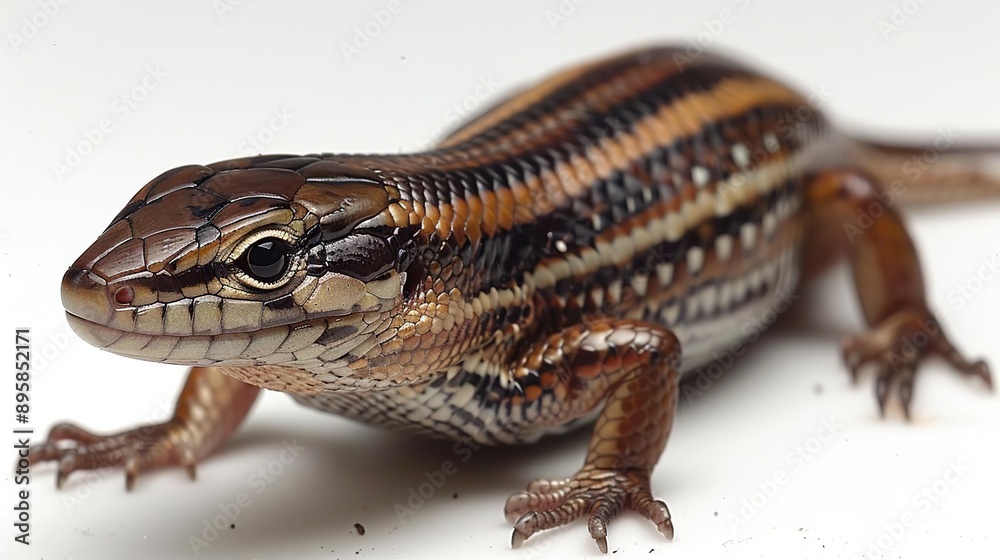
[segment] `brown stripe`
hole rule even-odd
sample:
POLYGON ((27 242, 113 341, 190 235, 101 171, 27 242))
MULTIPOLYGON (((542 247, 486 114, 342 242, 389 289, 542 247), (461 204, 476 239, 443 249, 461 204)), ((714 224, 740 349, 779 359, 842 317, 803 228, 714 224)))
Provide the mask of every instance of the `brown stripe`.
POLYGON ((644 92, 654 85, 678 73, 678 69, 669 58, 658 57, 640 58, 637 53, 568 70, 534 88, 520 94, 480 117, 442 142, 440 148, 454 147, 466 142, 461 151, 465 156, 478 157, 498 151, 508 151, 515 145, 519 151, 527 151, 530 147, 546 137, 563 137, 569 128, 573 127, 585 113, 603 113, 617 105, 644 92), (487 137, 475 138, 482 133, 490 133, 487 137), (513 129, 505 125, 517 124, 513 129), (522 118, 512 119, 522 113, 522 118), (503 131, 498 136, 493 133, 503 131))
POLYGON ((567 69, 536 86, 530 87, 502 101, 495 106, 488 109, 452 133, 438 144, 438 148, 445 148, 457 145, 481 133, 490 129, 498 123, 505 120, 537 103, 555 91, 573 82, 596 66, 604 66, 600 61, 589 64, 567 69))
MULTIPOLYGON (((557 161, 554 171, 544 170, 539 174, 523 171, 527 180, 492 186, 496 197, 490 202, 515 200, 509 224, 527 223, 584 193, 597 181, 611 177, 615 171, 623 171, 654 149, 669 146, 682 139, 693 137, 711 123, 736 117, 757 106, 786 104, 795 107, 804 100, 796 93, 775 82, 759 78, 741 77, 723 80, 709 91, 690 94, 660 108, 656 113, 638 121, 632 130, 596 144, 583 146, 566 161, 557 161)), ((476 194, 457 196, 449 191, 451 205, 456 210, 450 230, 441 230, 435 222, 423 219, 428 215, 424 204, 418 201, 400 200, 387 211, 387 221, 396 225, 421 225, 425 236, 437 229, 443 235, 463 229, 475 241, 483 234, 491 236, 508 224, 507 220, 497 223, 498 210, 495 205, 485 206, 482 198, 476 194), (463 223, 456 201, 461 201, 469 210, 463 223), (494 218, 484 220, 487 213, 494 218)), ((465 162, 462 167, 468 172, 510 157, 499 151, 492 160, 465 162)), ((402 157, 410 160, 424 158, 421 154, 402 157)), ((392 168, 393 157, 385 166, 392 168)), ((442 171, 436 166, 431 166, 434 171, 442 171)))

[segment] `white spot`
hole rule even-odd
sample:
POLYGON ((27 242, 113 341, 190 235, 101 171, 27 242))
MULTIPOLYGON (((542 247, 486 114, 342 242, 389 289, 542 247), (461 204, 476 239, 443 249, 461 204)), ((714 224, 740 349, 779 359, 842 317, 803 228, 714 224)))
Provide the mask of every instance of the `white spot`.
POLYGON ((734 303, 738 304, 746 300, 748 286, 747 285, 747 280, 745 276, 740 276, 734 280, 732 284, 732 292, 734 303))
POLYGON ((743 251, 749 251, 753 249, 756 241, 757 231, 757 224, 750 222, 748 222, 741 225, 740 230, 740 236, 741 246, 743 251))
POLYGON ((778 264, 775 260, 765 264, 763 268, 763 276, 764 282, 771 286, 774 286, 777 279, 778 268, 778 264))
POLYGON ((731 149, 731 154, 733 159, 737 166, 743 169, 747 168, 750 163, 750 153, 746 145, 742 143, 735 143, 731 149))
POLYGON ((768 212, 763 219, 763 229, 765 237, 769 239, 773 236, 777 226, 777 218, 774 212, 768 212))
POLYGON ((715 249, 717 257, 721 262, 729 259, 732 253, 733 245, 733 239, 731 235, 727 234, 722 234, 717 236, 715 242, 715 249))
POLYGON ((649 277, 648 274, 642 273, 638 273, 633 275, 630 282, 633 289, 638 297, 642 297, 646 295, 649 277))
POLYGON ((622 279, 614 279, 608 287, 608 294, 610 297, 612 302, 616 303, 621 301, 622 289, 622 279))
POLYGON ((686 257, 688 272, 691 275, 695 275, 699 274, 704 263, 704 250, 700 247, 692 247, 687 252, 686 257))
POLYGON ((695 186, 701 188, 708 184, 710 177, 709 169, 699 166, 693 166, 691 172, 692 180, 695 186))
POLYGON ((659 284, 662 287, 667 287, 671 283, 673 275, 674 265, 671 263, 661 263, 656 266, 656 271, 659 284))
POLYGON ((566 243, 562 240, 557 240, 555 243, 555 247, 558 252, 563 253, 567 252, 568 248, 566 243))
POLYGON ((599 213, 594 213, 592 217, 592 226, 595 231, 601 231, 603 226, 602 217, 599 213))
MULTIPOLYGON (((472 354, 465 358, 463 365, 465 369, 471 372, 477 372, 482 358, 482 353, 477 352, 472 354)), ((456 369, 454 372, 450 371, 448 373, 453 375, 453 376, 460 372, 460 369, 456 369)))
POLYGON ((765 148, 768 152, 773 153, 777 152, 780 146, 777 138, 772 132, 768 132, 763 135, 763 140, 765 148))
POLYGON ((707 285, 701 289, 698 295, 703 313, 707 315, 714 313, 718 299, 718 291, 715 285, 707 285))
POLYGON ((732 283, 726 282, 719 287, 718 305, 720 310, 727 310, 732 302, 733 292, 732 283))
POLYGON ((690 322, 698 316, 698 299, 695 295, 691 294, 686 297, 684 304, 686 308, 685 313, 686 319, 690 322))

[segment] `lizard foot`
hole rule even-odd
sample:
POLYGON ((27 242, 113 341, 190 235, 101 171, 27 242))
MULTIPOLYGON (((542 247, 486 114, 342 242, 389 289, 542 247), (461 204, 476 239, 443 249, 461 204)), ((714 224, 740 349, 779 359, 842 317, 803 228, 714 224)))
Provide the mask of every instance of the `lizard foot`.
POLYGON ((673 538, 673 527, 669 510, 664 502, 656 500, 651 495, 648 474, 635 471, 618 471, 594 468, 584 468, 571 478, 560 480, 537 480, 529 484, 527 490, 515 493, 508 498, 505 508, 505 514, 508 521, 514 524, 512 547, 517 548, 528 538, 536 532, 564 525, 584 515, 589 515, 589 530, 601 552, 607 553, 607 525, 624 508, 632 509, 654 522, 661 533, 669 539, 673 538))
POLYGON ((47 441, 29 449, 29 463, 33 464, 48 461, 58 461, 56 484, 59 489, 70 474, 79 470, 91 470, 110 467, 123 467, 126 474, 126 488, 131 491, 138 473, 157 467, 177 465, 185 467, 191 479, 195 479, 195 457, 190 447, 184 443, 188 439, 185 426, 179 422, 173 420, 136 428, 112 435, 98 435, 74 424, 64 423, 56 425, 50 430, 47 441))
POLYGON ((874 364, 877 368, 875 391, 881 414, 885 414, 885 407, 891 387, 895 387, 906 418, 910 419, 910 406, 913 395, 913 383, 917 365, 926 355, 940 355, 960 373, 981 378, 991 390, 993 386, 989 366, 981 360, 970 362, 959 353, 945 335, 942 327, 928 311, 902 311, 891 316, 869 332, 845 339, 842 349, 844 359, 855 383, 863 366, 874 364))

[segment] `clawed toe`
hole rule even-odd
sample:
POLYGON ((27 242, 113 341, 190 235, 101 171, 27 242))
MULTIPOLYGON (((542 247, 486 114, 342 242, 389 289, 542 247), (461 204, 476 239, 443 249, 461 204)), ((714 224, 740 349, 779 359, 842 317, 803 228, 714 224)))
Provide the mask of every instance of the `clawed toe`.
POLYGON ((511 543, 514 548, 521 546, 529 537, 540 531, 564 525, 585 515, 589 515, 588 529, 597 546, 604 553, 608 553, 607 530, 609 522, 624 508, 636 511, 654 522, 661 533, 669 539, 673 538, 673 528, 669 511, 665 503, 653 499, 649 489, 648 475, 632 472, 614 472, 597 469, 585 469, 572 478, 558 481, 539 480, 529 484, 528 490, 513 494, 507 501, 505 509, 506 518, 514 524, 511 543))
POLYGON ((939 323, 926 311, 900 312, 886 320, 871 331, 862 335, 849 338, 842 345, 842 354, 853 380, 857 382, 860 372, 865 366, 874 365, 877 369, 875 393, 880 412, 884 416, 889 395, 894 389, 907 419, 909 419, 914 390, 914 382, 917 366, 927 356, 933 354, 941 356, 960 373, 979 378, 992 390, 993 383, 989 368, 984 361, 969 362, 955 348, 948 339, 939 323))
POLYGON ((121 467, 125 472, 126 490, 132 490, 139 474, 156 467, 174 465, 183 466, 193 481, 195 477, 195 458, 180 441, 184 438, 175 437, 182 426, 169 422, 160 424, 146 426, 111 435, 98 435, 76 425, 65 423, 56 425, 51 429, 47 440, 40 445, 31 447, 28 454, 30 464, 53 461, 58 463, 56 479, 56 488, 61 488, 70 475, 77 471, 121 467))

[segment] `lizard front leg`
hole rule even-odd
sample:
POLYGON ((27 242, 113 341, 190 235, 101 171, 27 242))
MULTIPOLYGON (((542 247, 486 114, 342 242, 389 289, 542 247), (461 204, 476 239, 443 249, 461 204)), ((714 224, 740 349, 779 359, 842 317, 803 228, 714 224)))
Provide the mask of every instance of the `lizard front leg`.
POLYGON ((106 467, 124 467, 126 474, 126 486, 130 491, 139 472, 166 466, 183 466, 194 479, 195 464, 216 450, 239 426, 255 401, 260 389, 224 374, 218 367, 196 367, 191 369, 176 404, 174 416, 165 422, 143 426, 110 435, 97 435, 81 427, 68 423, 57 424, 50 431, 47 441, 29 450, 29 462, 58 461, 57 488, 73 471, 96 469, 106 467))
POLYGON ((661 326, 630 320, 602 320, 571 327, 530 348, 513 370, 513 380, 520 384, 522 395, 511 397, 511 406, 525 406, 525 417, 534 417, 526 411, 533 408, 539 414, 528 428, 559 426, 584 417, 600 407, 583 468, 570 478, 559 480, 537 480, 507 500, 505 514, 514 525, 511 545, 516 548, 537 531, 564 525, 582 516, 589 516, 589 530, 601 551, 607 553, 607 524, 623 508, 635 510, 654 522, 667 539, 674 535, 670 514, 666 504, 651 497, 650 474, 665 446, 672 424, 678 397, 680 350, 676 337, 661 326))
POLYGON ((992 388, 990 372, 985 362, 966 360, 948 339, 942 326, 929 309, 925 297, 923 278, 914 245, 899 215, 871 178, 858 172, 847 170, 832 170, 818 174, 807 189, 807 198, 813 227, 807 254, 825 259, 847 252, 865 319, 872 328, 869 332, 846 339, 843 346, 844 358, 855 380, 862 366, 873 364, 878 370, 875 391, 880 410, 883 414, 891 388, 895 387, 905 415, 909 419, 916 365, 927 355, 940 355, 961 373, 980 378, 992 388))

